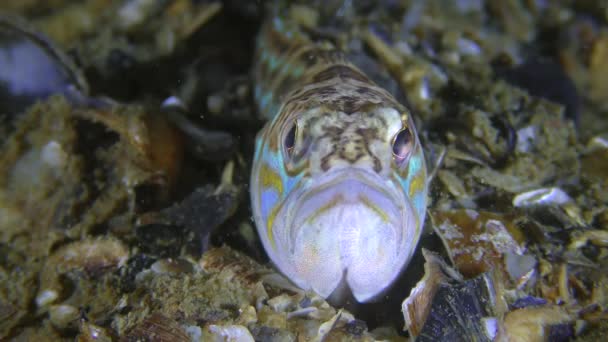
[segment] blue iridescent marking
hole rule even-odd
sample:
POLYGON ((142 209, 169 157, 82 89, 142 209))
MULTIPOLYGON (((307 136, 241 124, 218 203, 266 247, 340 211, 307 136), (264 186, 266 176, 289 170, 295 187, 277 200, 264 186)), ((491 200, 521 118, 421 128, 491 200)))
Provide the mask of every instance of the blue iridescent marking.
POLYGON ((291 193, 291 192, 301 180, 303 176, 304 175, 300 174, 294 177, 289 177, 285 179, 283 185, 284 183, 285 192, 284 190, 285 195, 284 198, 288 196, 287 195, 291 193))
POLYGON ((276 205, 279 198, 279 194, 277 193, 276 189, 271 188, 269 189, 264 189, 261 194, 260 198, 261 202, 260 208, 262 216, 266 221, 271 211, 276 205))
MULTIPOLYGON (((422 160, 421 156, 415 154, 410 157, 408 164, 408 176, 404 178, 397 176, 401 186, 405 193, 409 195, 409 190, 411 186, 411 183, 415 176, 421 171, 422 165, 422 160)), ((425 196, 424 191, 417 191, 410 199, 415 210, 419 213, 424 213, 426 208, 425 203, 425 196)))
POLYGON ((415 154, 414 154, 410 157, 408 167, 408 177, 412 176, 416 174, 421 170, 422 166, 422 160, 419 155, 415 154))
POLYGON ((426 208, 425 202, 426 198, 425 199, 426 195, 423 191, 418 191, 411 199, 412 202, 415 210, 421 215, 424 215, 426 208))
MULTIPOLYGON (((415 154, 410 157, 408 168, 407 186, 408 187, 404 189, 409 192, 410 187, 412 179, 418 175, 421 171, 423 164, 423 160, 421 155, 415 154)), ((413 205, 418 213, 424 213, 426 207, 425 203, 426 197, 425 191, 418 191, 412 196, 411 200, 413 203, 413 205)))

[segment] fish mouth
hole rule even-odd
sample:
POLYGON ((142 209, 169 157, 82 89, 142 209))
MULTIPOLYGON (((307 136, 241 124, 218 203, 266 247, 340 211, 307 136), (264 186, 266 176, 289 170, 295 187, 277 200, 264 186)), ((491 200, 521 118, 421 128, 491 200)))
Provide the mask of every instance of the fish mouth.
POLYGON ((383 293, 396 278, 413 253, 419 237, 415 214, 412 206, 402 190, 390 181, 370 172, 348 169, 329 174, 302 190, 287 210, 287 226, 289 230, 285 251, 290 257, 292 274, 288 274, 301 288, 313 290, 323 297, 328 297, 337 289, 343 288, 349 290, 359 302, 368 301, 383 293))
POLYGON ((377 174, 362 170, 347 169, 334 172, 307 186, 294 203, 291 213, 291 227, 307 220, 312 220, 338 205, 347 204, 361 203, 386 220, 394 220, 399 219, 394 215, 398 210, 399 204, 406 201, 404 194, 392 182, 382 178, 377 174))

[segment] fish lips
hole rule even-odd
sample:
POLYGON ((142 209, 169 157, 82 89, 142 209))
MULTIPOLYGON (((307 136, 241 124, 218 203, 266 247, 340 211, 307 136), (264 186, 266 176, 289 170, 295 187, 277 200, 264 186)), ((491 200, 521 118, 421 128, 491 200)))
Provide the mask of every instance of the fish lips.
POLYGON ((282 234, 278 234, 280 260, 275 264, 297 285, 307 290, 312 290, 326 298, 337 289, 344 288, 349 290, 359 302, 365 302, 373 299, 389 288, 413 254, 420 235, 415 211, 401 188, 376 174, 360 170, 347 169, 334 172, 304 186, 292 194, 293 198, 289 198, 290 203, 283 208, 286 212, 278 214, 284 218, 275 223, 286 227, 282 234))

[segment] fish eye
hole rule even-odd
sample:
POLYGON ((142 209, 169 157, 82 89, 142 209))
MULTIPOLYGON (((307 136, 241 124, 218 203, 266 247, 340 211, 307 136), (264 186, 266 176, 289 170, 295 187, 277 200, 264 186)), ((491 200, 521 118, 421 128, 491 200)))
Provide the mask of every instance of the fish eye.
POLYGON ((283 145, 284 143, 284 148, 288 155, 292 155, 295 145, 296 138, 297 132, 297 124, 294 122, 289 130, 286 135, 285 134, 283 145))
POLYGON ((413 136, 409 128, 403 128, 394 136, 393 141, 392 150, 394 159, 399 162, 407 158, 409 155, 412 149, 414 141, 413 136))

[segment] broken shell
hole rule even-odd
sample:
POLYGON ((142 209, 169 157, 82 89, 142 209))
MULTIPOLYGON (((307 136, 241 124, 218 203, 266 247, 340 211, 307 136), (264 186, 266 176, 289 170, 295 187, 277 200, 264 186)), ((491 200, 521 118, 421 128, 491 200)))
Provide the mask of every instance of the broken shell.
POLYGON ((515 196, 513 200, 513 205, 516 207, 526 207, 544 205, 562 205, 572 201, 571 197, 565 192, 559 188, 554 187, 550 188, 542 188, 521 193, 515 196))
MULTIPOLYGON (((407 330, 411 336, 416 337, 420 334, 431 309, 431 303, 439 287, 448 277, 446 274, 450 269, 439 257, 423 248, 423 254, 426 261, 424 265, 425 272, 423 277, 411 291, 409 296, 402 302, 402 311, 404 315, 405 323, 404 330, 407 330)), ((457 279, 462 280, 461 276, 457 273, 451 273, 457 279)))
POLYGON ((169 191, 169 184, 176 179, 180 162, 180 142, 161 132, 173 130, 162 123, 153 124, 154 118, 149 119, 141 106, 107 107, 100 109, 76 109, 69 105, 63 97, 55 97, 31 107, 16 124, 15 131, 8 139, 2 149, 0 165, 0 183, 4 184, 7 194, 22 213, 24 223, 19 224, 33 231, 46 232, 49 227, 60 230, 68 238, 75 239, 107 224, 112 228, 110 220, 119 221, 115 216, 122 215, 123 224, 132 219, 132 215, 144 205, 161 200, 169 191), (155 134, 153 144, 146 144, 151 134, 155 134), (132 139, 143 145, 137 145, 132 139))
POLYGON ((520 288, 531 283, 536 273, 536 269, 537 259, 532 255, 527 254, 521 255, 507 251, 504 256, 504 263, 505 269, 516 288, 520 288))
POLYGON ((461 276, 451 269, 438 257, 423 249, 423 254, 425 258, 425 276, 416 286, 402 304, 407 331, 419 341, 455 340, 480 341, 489 341, 493 339, 493 335, 497 329, 492 329, 493 318, 498 314, 505 305, 502 301, 501 295, 496 293, 495 281, 490 275, 486 274, 470 280, 463 281, 461 276))
POLYGON ((500 273, 490 272, 469 280, 464 280, 444 263, 440 258, 423 249, 423 254, 426 260, 424 278, 416 286, 402 304, 406 328, 417 341, 458 340, 483 341, 525 341, 545 341, 549 335, 560 339, 572 337, 572 328, 576 315, 566 308, 553 305, 547 305, 547 301, 541 298, 527 297, 516 299, 512 305, 507 306, 506 297, 507 293, 502 285, 500 273))
POLYGON ((126 335, 126 340, 156 341, 169 342, 190 342, 191 340, 189 335, 185 331, 183 327, 173 320, 158 313, 155 313, 147 318, 126 335))
POLYGON ((203 335, 203 339, 211 341, 226 341, 253 342, 255 341, 253 337, 247 328, 241 325, 209 325, 203 335))
POLYGON ((402 304, 407 329, 412 336, 416 337, 416 341, 457 340, 468 340, 485 341, 496 340, 501 341, 508 337, 512 340, 524 340, 529 335, 540 342, 547 328, 566 323, 565 329, 555 330, 554 334, 560 334, 564 331, 572 331, 568 324, 573 323, 574 316, 562 307, 547 305, 545 300, 527 297, 516 300, 514 304, 508 307, 505 300, 505 293, 499 272, 487 273, 466 281, 436 256, 423 249, 425 260, 425 275, 402 304), (516 310, 510 312, 509 308, 516 310))
POLYGON ((97 277, 101 274, 122 266, 126 263, 129 253, 126 247, 121 241, 111 238, 103 238, 101 239, 91 239, 74 242, 59 249, 49 257, 40 276, 40 289, 36 298, 36 303, 39 307, 43 307, 56 301, 59 297, 62 290, 59 279, 60 276, 72 271, 76 271, 90 277, 97 277))
POLYGON ((506 313, 503 324, 496 339, 502 341, 523 341, 568 340, 573 337, 572 330, 567 328, 565 331, 554 332, 555 335, 551 339, 552 333, 550 328, 565 324, 569 325, 574 322, 576 317, 565 308, 563 307, 549 305, 549 306, 523 308, 506 313))
POLYGON ((488 271, 497 268, 508 274, 518 275, 518 279, 530 271, 535 266, 535 261, 528 258, 522 260, 518 259, 524 255, 524 235, 509 217, 489 212, 469 210, 454 210, 452 211, 432 211, 431 214, 434 230, 440 237, 452 262, 458 271, 467 277, 474 277, 488 271), (525 270, 518 266, 526 266, 525 270))
POLYGON ((336 324, 341 317, 342 315, 342 310, 341 310, 335 314, 331 319, 323 323, 319 326, 317 337, 316 336, 315 341, 323 341, 328 334, 332 331, 336 325, 336 324))
POLYGON ((122 182, 130 188, 147 182, 154 183, 166 183, 167 187, 162 185, 161 190, 168 192, 176 181, 180 170, 183 154, 183 138, 180 132, 160 113, 150 112, 141 106, 133 105, 114 105, 109 107, 78 110, 73 113, 77 116, 93 122, 102 124, 119 135, 122 141, 123 152, 127 157, 117 163, 124 173, 122 182))

